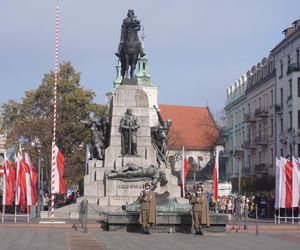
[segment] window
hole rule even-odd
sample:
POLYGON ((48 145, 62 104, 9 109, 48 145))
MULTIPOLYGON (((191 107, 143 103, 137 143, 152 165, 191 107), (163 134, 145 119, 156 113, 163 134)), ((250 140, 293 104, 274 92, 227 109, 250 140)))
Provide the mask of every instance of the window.
POLYGON ((298 110, 298 128, 300 128, 300 110, 298 110))
POLYGON ((259 97, 259 108, 261 108, 261 97, 259 97))
POLYGON ((270 137, 273 137, 273 131, 274 121, 275 120, 271 119, 271 130, 270 137))
POLYGON ((271 106, 273 106, 273 96, 274 98, 273 94, 273 90, 271 90, 271 106))
POLYGON ((259 162, 260 164, 262 159, 261 156, 261 152, 259 152, 259 162))
POLYGON ((289 125, 290 130, 292 130, 292 111, 290 111, 289 114, 289 119, 290 125, 289 123, 290 127, 289 125))
POLYGON ((280 62, 280 76, 279 76, 280 78, 283 74, 283 63, 281 59, 280 62))
POLYGON ((298 92, 298 97, 300 97, 300 77, 297 78, 298 92))
POLYGON ((280 156, 283 157, 283 149, 281 147, 280 152, 280 156))
POLYGON ((296 57, 297 63, 297 67, 299 67, 300 62, 299 53, 299 49, 297 49, 296 54, 297 52, 296 57))
POLYGON ((273 158, 274 160, 273 152, 273 148, 271 148, 270 151, 270 159, 271 165, 273 168, 273 158))
POLYGON ((296 145, 298 146, 298 154, 297 156, 299 159, 300 155, 300 144, 296 145))
POLYGON ((292 79, 290 79, 289 82, 289 97, 292 98, 292 79))
POLYGON ((290 65, 290 55, 288 55, 287 58, 288 64, 288 68, 290 65))
POLYGON ((280 132, 283 133, 283 118, 281 118, 280 121, 280 132))
POLYGON ((280 88, 280 101, 282 107, 283 105, 283 88, 280 88))

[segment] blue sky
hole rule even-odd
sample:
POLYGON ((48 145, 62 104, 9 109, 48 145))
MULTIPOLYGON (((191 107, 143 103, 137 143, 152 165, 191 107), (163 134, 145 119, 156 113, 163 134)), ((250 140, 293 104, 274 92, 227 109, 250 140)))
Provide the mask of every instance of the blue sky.
POLYGON ((60 35, 59 62, 70 60, 77 71, 81 72, 81 85, 96 92, 96 103, 105 103, 104 94, 112 89, 117 59, 114 54, 119 42, 121 23, 129 8, 133 8, 145 31, 145 47, 149 60, 149 68, 153 83, 159 87, 159 103, 198 106, 208 105, 214 111, 224 108, 226 97, 226 87, 232 83, 269 53, 271 49, 283 39, 282 30, 290 26, 292 22, 300 17, 300 0, 213 0, 209 1, 203 0, 119 0, 86 0, 42 1, 38 0, 14 1, 0 0, 0 54, 0 104, 10 99, 19 100, 24 96, 24 90, 37 88, 44 74, 54 69, 55 23, 56 6, 60 6, 60 35))

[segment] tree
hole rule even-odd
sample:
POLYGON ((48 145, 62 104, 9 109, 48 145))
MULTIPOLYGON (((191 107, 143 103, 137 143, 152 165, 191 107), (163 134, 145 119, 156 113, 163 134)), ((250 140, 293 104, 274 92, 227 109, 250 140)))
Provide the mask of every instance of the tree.
MULTIPOLYGON (((86 118, 89 112, 93 112, 96 114, 107 114, 108 110, 107 106, 98 105, 92 101, 96 93, 90 90, 84 90, 80 85, 80 73, 76 72, 69 61, 60 65, 58 75, 57 114, 57 120, 56 143, 65 156, 65 174, 66 178, 74 180, 75 178, 83 175, 83 163, 85 159, 85 143, 90 143, 90 133, 80 121, 86 118)), ((13 145, 17 146, 19 138, 22 136, 26 138, 31 142, 38 142, 42 144, 45 169, 45 177, 48 184, 50 180, 51 166, 51 152, 53 128, 53 98, 54 72, 50 70, 50 73, 44 75, 41 85, 35 90, 30 90, 25 92, 25 96, 21 102, 11 101, 2 105, 3 113, 3 127, 8 130, 7 145, 13 145)), ((35 159, 37 152, 33 147, 27 149, 35 159)))

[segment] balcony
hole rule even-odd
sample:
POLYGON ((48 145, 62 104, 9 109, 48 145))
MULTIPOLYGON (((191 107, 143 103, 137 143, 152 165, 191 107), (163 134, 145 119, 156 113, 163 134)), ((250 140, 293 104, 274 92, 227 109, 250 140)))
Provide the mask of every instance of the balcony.
POLYGON ((255 114, 254 112, 255 117, 267 117, 268 115, 268 111, 266 107, 261 107, 256 109, 255 110, 255 114))
POLYGON ((251 113, 247 114, 244 114, 244 123, 251 123, 256 122, 256 120, 255 116, 251 113))
POLYGON ((300 71, 300 64, 294 63, 292 65, 291 63, 288 67, 286 74, 288 75, 293 72, 296 71, 300 71))
POLYGON ((264 146, 268 145, 268 137, 266 136, 258 136, 255 138, 255 142, 257 145, 264 146))
POLYGON ((268 173, 268 171, 267 164, 265 163, 258 163, 260 164, 255 164, 254 171, 255 174, 263 174, 268 173))

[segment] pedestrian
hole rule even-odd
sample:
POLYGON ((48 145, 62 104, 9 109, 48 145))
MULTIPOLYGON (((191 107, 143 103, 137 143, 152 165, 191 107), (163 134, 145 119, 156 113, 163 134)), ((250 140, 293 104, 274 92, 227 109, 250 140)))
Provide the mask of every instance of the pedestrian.
POLYGON ((191 198, 192 210, 192 226, 195 230, 196 234, 203 235, 202 228, 203 225, 209 226, 210 225, 209 220, 209 212, 208 207, 206 194, 203 191, 203 186, 202 184, 198 184, 194 193, 191 198))
POLYGON ((142 224, 142 229, 144 234, 150 234, 149 229, 151 226, 156 225, 156 216, 157 218, 156 209, 156 199, 155 194, 151 189, 150 191, 151 185, 148 181, 144 185, 144 190, 140 193, 139 200, 140 204, 141 202, 141 208, 139 220, 139 223, 142 224))

